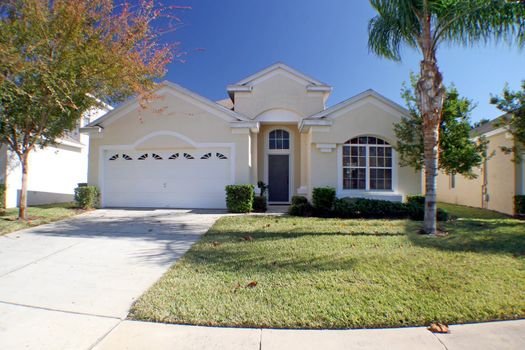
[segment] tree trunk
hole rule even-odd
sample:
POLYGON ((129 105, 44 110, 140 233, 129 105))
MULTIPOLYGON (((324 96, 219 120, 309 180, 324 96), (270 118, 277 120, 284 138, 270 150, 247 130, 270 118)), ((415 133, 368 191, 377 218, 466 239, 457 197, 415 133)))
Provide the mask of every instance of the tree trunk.
POLYGON ((21 160, 22 168, 22 182, 20 198, 19 209, 19 213, 18 220, 26 220, 27 197, 27 193, 28 171, 28 152, 22 154, 21 160))
POLYGON ((439 127, 441 119, 445 93, 442 82, 442 76, 437 65, 434 55, 425 59, 421 63, 421 75, 417 85, 417 97, 419 106, 423 119, 424 149, 425 181, 425 202, 424 225, 424 232, 428 234, 436 234, 437 230, 437 205, 436 186, 438 173, 439 141, 439 127))

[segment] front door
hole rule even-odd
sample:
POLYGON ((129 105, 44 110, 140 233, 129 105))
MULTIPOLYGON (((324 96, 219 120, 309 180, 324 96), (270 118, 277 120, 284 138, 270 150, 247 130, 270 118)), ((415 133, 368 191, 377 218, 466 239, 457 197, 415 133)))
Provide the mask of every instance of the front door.
POLYGON ((268 155, 268 182, 269 202, 289 202, 289 155, 268 155))

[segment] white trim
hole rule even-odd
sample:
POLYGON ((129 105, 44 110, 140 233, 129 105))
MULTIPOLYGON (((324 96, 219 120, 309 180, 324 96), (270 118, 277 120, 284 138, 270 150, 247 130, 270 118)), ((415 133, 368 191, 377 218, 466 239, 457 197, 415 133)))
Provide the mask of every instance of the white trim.
POLYGON ((243 79, 236 83, 236 85, 244 85, 248 83, 253 82, 258 79, 269 74, 270 73, 276 70, 281 70, 295 76, 299 78, 303 81, 316 85, 321 85, 328 86, 328 85, 318 80, 308 76, 300 72, 281 62, 278 62, 243 79))
POLYGON ((145 141, 158 136, 173 136, 179 138, 196 148, 228 148, 230 152, 229 156, 230 162, 230 180, 231 184, 235 184, 236 156, 236 148, 235 143, 199 143, 194 141, 188 137, 179 133, 172 131, 158 131, 149 134, 141 138, 132 144, 118 145, 103 145, 99 147, 99 168, 98 177, 101 196, 101 206, 105 207, 104 167, 105 161, 105 152, 112 150, 136 150, 136 147, 145 141))
POLYGON ((371 89, 369 89, 361 93, 339 103, 323 111, 308 117, 308 119, 326 118, 333 119, 338 117, 350 110, 358 107, 363 104, 359 104, 357 103, 369 98, 373 98, 382 103, 379 104, 375 103, 375 105, 391 113, 394 112, 399 113, 402 115, 409 116, 409 111, 405 108, 371 89), (387 109, 384 107, 390 107, 387 109))
POLYGON ((316 143, 316 148, 321 152, 325 153, 329 153, 336 149, 337 145, 338 144, 324 144, 318 143, 317 145, 316 143))
POLYGON ((318 126, 325 127, 329 127, 334 123, 330 120, 322 119, 302 119, 298 124, 298 128, 300 133, 304 133, 309 131, 310 128, 318 126))
POLYGON ((343 171, 343 164, 342 160, 343 154, 343 148, 344 144, 339 144, 337 147, 337 184, 336 191, 337 197, 360 197, 367 198, 395 200, 397 201, 399 196, 402 202, 403 195, 398 192, 398 172, 397 153, 392 146, 392 190, 369 190, 369 184, 370 175, 369 172, 370 168, 368 163, 369 159, 368 152, 366 159, 366 190, 355 190, 343 189, 343 179, 342 175, 343 171))
POLYGON ((236 121, 230 123, 230 127, 233 129, 249 129, 250 132, 254 133, 258 133, 260 128, 260 123, 257 121, 236 121))
POLYGON ((472 138, 474 141, 478 140, 480 136, 489 137, 490 137, 503 133, 508 132, 507 128, 503 127, 499 127, 499 128, 492 130, 482 134, 480 134, 472 138))
POLYGON ((268 161, 269 155, 289 155, 289 197, 287 202, 267 202, 270 204, 286 204, 290 203, 293 195, 294 181, 294 149, 295 144, 294 135, 292 130, 286 126, 282 125, 277 125, 265 131, 264 140, 264 160, 263 158, 264 182, 269 185, 269 168, 268 161), (284 130, 288 132, 290 139, 289 143, 290 145, 289 149, 279 149, 269 150, 269 134, 275 130, 284 130))

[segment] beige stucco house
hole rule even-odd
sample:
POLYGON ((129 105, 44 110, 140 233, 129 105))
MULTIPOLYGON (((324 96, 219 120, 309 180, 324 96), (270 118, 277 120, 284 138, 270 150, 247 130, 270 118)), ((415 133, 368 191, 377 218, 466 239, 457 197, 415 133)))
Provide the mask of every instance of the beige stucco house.
POLYGON ((402 201, 407 194, 421 193, 421 174, 409 168, 400 167, 393 145, 396 141, 392 125, 409 111, 374 91, 369 90, 331 107, 326 108, 326 102, 332 90, 331 86, 282 64, 278 63, 227 87, 229 99, 213 102, 178 85, 166 81, 156 92, 157 99, 143 110, 136 99, 130 101, 88 125, 83 131, 90 133, 90 148, 88 182, 100 188, 102 207, 164 207, 225 208, 225 185, 264 182, 269 185, 269 203, 288 203, 293 195, 311 195, 313 187, 330 186, 336 188, 338 197, 350 196, 374 198, 402 201))
POLYGON ((513 138, 506 128, 499 126, 505 116, 503 116, 472 130, 472 137, 484 136, 488 141, 488 153, 489 157, 479 169, 475 169, 476 179, 471 179, 458 175, 439 174, 437 183, 438 187, 438 201, 452 203, 488 209, 512 215, 514 214, 514 196, 525 194, 525 161, 517 163, 512 161, 513 155, 504 152, 501 147, 512 147, 514 142, 513 138))

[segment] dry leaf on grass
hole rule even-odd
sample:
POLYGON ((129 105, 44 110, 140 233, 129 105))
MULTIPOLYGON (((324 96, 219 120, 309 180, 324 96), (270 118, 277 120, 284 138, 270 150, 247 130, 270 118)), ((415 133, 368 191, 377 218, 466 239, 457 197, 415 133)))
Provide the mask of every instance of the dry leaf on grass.
POLYGON ((447 325, 439 323, 432 323, 428 328, 428 330, 434 333, 449 333, 449 329, 447 325))
POLYGON ((243 240, 248 241, 253 241, 253 237, 248 235, 246 236, 245 237, 244 235, 243 240))
POLYGON ((211 244, 213 244, 213 246, 217 246, 221 244, 219 243, 221 242, 215 241, 211 244))
POLYGON ((255 288, 253 287, 257 286, 257 281, 252 281, 245 287, 248 288, 255 288))

